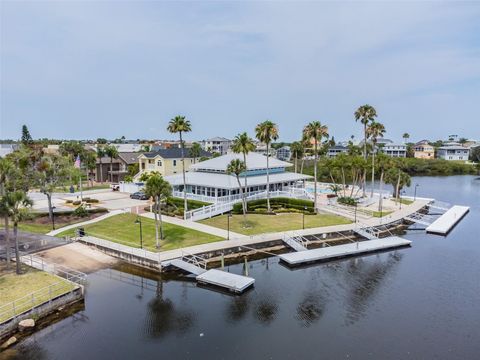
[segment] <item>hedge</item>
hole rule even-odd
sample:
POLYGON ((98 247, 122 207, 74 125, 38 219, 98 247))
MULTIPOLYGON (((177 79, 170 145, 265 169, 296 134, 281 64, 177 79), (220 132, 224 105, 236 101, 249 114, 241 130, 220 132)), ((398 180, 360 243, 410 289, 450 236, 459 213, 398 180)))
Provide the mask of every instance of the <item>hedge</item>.
MULTIPOLYGON (((280 212, 287 212, 284 210, 293 210, 293 212, 299 211, 301 212, 305 211, 305 206, 307 212, 314 212, 313 201, 300 199, 279 197, 277 198, 271 198, 270 203, 272 210, 280 212)), ((262 210, 267 208, 267 199, 251 200, 247 204, 248 211, 252 211, 259 214, 262 210)), ((242 202, 233 205, 232 213, 238 214, 242 213, 242 202)))
MULTIPOLYGON (((91 209, 86 209, 88 213, 94 214, 99 213, 107 213, 109 209, 103 208, 89 208, 91 209)), ((73 215, 75 209, 71 210, 54 211, 55 216, 66 216, 73 215)), ((30 215, 35 218, 38 217, 49 216, 49 212, 32 212, 30 215)))
MULTIPOLYGON (((200 201, 187 199, 188 209, 191 210, 197 209, 202 207, 205 206, 211 205, 212 204, 200 201)), ((184 199, 179 198, 169 197, 167 200, 167 205, 184 208, 184 199)))

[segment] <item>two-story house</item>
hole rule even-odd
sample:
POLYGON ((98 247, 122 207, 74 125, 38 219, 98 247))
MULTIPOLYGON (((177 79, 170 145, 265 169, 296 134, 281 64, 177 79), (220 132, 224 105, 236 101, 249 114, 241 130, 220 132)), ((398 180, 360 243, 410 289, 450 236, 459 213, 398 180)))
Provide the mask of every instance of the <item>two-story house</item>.
POLYGON ((452 161, 467 161, 469 158, 470 150, 467 148, 460 145, 461 144, 450 143, 450 144, 437 148, 437 157, 441 159, 452 161))
POLYGON ((428 159, 433 159, 435 155, 435 150, 433 146, 429 144, 430 143, 426 140, 422 140, 422 141, 416 143, 414 147, 414 156, 415 158, 428 159))
POLYGON ((221 137, 215 137, 205 140, 203 140, 201 144, 203 150, 210 152, 214 152, 223 155, 229 152, 232 142, 231 140, 221 137))
MULTIPOLYGON (((135 177, 134 181, 138 181, 142 173, 155 171, 159 173, 163 176, 173 175, 178 173, 182 173, 182 163, 181 148, 170 148, 166 149, 159 149, 158 151, 145 153, 141 154, 138 158, 139 166, 139 172, 135 177)), ((192 158, 188 149, 185 149, 184 153, 185 165, 185 170, 188 171, 191 165, 197 162, 199 158, 192 158)), ((200 151, 200 157, 211 157, 211 153, 204 150, 200 151)))

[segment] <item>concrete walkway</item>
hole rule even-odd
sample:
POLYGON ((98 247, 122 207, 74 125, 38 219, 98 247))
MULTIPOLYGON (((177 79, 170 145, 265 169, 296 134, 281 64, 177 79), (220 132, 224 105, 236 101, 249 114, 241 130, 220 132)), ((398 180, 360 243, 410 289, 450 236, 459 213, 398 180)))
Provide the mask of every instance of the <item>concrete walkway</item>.
POLYGON ((74 229, 78 227, 98 222, 113 216, 118 215, 124 213, 124 211, 122 210, 115 210, 106 214, 90 220, 78 223, 59 228, 60 229, 53 230, 45 235, 54 236, 67 230, 74 229))
MULTIPOLYGON (((174 217, 162 215, 162 219, 164 222, 184 227, 206 233, 224 238, 228 238, 228 231, 226 230, 214 227, 200 223, 181 219, 174 217)), ((230 239, 243 238, 247 238, 248 236, 237 233, 230 231, 230 239)), ((142 216, 150 219, 154 219, 154 214, 149 212, 147 213, 139 214, 142 216)))

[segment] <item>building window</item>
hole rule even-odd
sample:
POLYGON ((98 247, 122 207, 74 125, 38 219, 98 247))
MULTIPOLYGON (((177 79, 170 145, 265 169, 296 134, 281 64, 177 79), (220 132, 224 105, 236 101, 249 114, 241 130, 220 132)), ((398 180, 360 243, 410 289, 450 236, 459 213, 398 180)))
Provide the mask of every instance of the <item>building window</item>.
POLYGON ((162 161, 160 160, 157 161, 157 166, 161 167, 162 165, 162 161))
POLYGON ((176 166, 177 164, 177 160, 173 160, 173 166, 176 166))

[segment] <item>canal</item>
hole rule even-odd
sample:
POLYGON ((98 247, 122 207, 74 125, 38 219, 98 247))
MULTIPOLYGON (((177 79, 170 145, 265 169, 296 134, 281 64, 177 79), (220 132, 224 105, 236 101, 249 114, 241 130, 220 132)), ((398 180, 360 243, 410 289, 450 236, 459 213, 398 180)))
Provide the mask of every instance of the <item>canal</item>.
MULTIPOLYGON (((22 341, 9 352, 8 358, 17 359, 220 359, 331 359, 343 358, 364 359, 476 359, 480 351, 480 234, 480 180, 473 176, 415 177, 407 194, 413 194, 414 185, 419 184, 416 195, 472 207, 471 211, 447 237, 426 235, 424 231, 410 230, 403 236, 414 242, 410 248, 290 270, 278 263, 276 257, 249 262, 249 275, 256 279, 255 288, 241 296, 233 296, 199 287, 184 278, 162 279, 156 275, 125 267, 100 271, 90 275, 86 292, 85 309, 38 332, 22 341)), ((232 265, 228 271, 241 274, 244 265, 232 265)))

